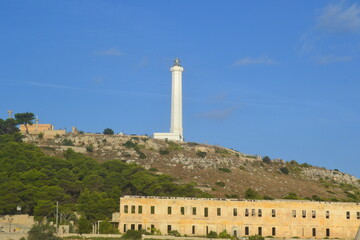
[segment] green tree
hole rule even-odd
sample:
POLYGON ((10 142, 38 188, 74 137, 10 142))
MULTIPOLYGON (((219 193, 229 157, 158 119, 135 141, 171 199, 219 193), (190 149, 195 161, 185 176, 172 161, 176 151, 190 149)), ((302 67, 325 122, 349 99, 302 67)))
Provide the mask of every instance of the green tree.
POLYGON ((263 236, 259 235, 251 235, 253 236, 249 236, 249 240, 264 240, 265 238, 263 236))
POLYGON ((19 132, 19 128, 18 130, 17 125, 18 124, 16 120, 11 118, 4 120, 0 118, 0 135, 7 134, 13 134, 19 132))
POLYGON ((108 128, 106 128, 105 130, 104 128, 103 134, 108 135, 114 135, 114 131, 112 129, 108 128))
POLYGON ((79 234, 90 233, 91 233, 92 227, 91 222, 84 217, 81 217, 78 222, 78 230, 79 234))
POLYGON ((205 237, 210 238, 218 238, 218 236, 217 232, 211 231, 207 234, 207 236, 205 237))
POLYGON ((61 240, 61 238, 54 235, 55 229, 54 227, 49 225, 50 224, 35 224, 28 233, 28 240, 61 240))
POLYGON ((111 223, 107 221, 102 221, 104 222, 100 222, 99 230, 101 234, 115 234, 119 233, 118 229, 114 227, 115 226, 111 224, 111 223))
POLYGON ((28 131, 28 125, 32 125, 35 118, 34 114, 29 112, 24 112, 26 113, 19 113, 15 114, 15 118, 17 123, 19 124, 23 124, 24 125, 26 129, 26 133, 30 133, 28 131))
POLYGON ((231 235, 225 230, 224 230, 220 233, 219 234, 219 238, 231 238, 231 235))

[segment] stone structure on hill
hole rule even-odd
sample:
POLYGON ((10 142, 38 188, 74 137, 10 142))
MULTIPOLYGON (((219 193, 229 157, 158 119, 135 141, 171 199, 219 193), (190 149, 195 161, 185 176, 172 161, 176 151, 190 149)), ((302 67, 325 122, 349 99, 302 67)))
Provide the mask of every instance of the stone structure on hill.
POLYGON ((350 239, 355 236, 360 224, 360 203, 330 202, 320 202, 293 200, 255 200, 233 199, 214 199, 162 197, 125 196, 120 198, 119 232, 123 233, 130 230, 150 229, 152 232, 159 229, 161 233, 169 235, 173 231, 178 231, 181 235, 196 236, 209 234, 211 231, 219 233, 225 230, 233 236, 237 237, 255 235, 270 236, 277 238, 325 239, 330 238, 350 239))
POLYGON ((180 64, 180 60, 176 57, 174 64, 170 70, 172 73, 172 89, 171 112, 171 128, 169 133, 154 133, 154 139, 163 139, 179 141, 183 141, 184 139, 183 135, 182 118, 182 73, 184 69, 180 64))

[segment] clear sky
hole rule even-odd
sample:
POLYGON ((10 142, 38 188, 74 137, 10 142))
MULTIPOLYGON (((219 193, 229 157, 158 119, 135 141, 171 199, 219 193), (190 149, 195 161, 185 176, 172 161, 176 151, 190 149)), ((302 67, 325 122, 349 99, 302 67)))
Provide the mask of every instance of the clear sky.
POLYGON ((65 1, 61 0, 0 0, 0 118, 6 118, 9 108, 15 112, 32 112, 39 116, 41 123, 52 123, 56 129, 69 129, 73 126, 86 132, 102 132, 105 127, 128 134, 150 134, 169 131, 170 121, 171 74, 169 70, 175 57, 179 57, 184 68, 183 79, 184 136, 186 141, 214 144, 232 148, 244 153, 264 155, 341 170, 360 178, 360 2, 348 0, 341 1, 287 0, 266 1, 160 0, 153 1, 81 0, 65 1))

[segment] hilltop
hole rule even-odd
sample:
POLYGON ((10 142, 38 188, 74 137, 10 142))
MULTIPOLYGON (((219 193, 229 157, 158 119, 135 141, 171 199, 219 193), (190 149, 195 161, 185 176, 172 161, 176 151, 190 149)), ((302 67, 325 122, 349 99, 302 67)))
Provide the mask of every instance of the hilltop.
POLYGON ((83 134, 68 133, 64 135, 46 139, 39 135, 27 135, 24 141, 36 144, 48 155, 62 157, 63 151, 69 148, 94 158, 101 163, 115 158, 127 163, 136 163, 157 174, 167 174, 176 178, 178 183, 196 183, 198 188, 216 197, 232 197, 239 198, 246 197, 270 199, 274 198, 305 199, 335 201, 360 201, 360 180, 355 177, 337 170, 330 170, 305 163, 301 164, 293 160, 288 162, 280 159, 274 159, 241 153, 235 150, 222 147, 188 142, 176 142, 153 139, 147 136, 123 135, 83 134))

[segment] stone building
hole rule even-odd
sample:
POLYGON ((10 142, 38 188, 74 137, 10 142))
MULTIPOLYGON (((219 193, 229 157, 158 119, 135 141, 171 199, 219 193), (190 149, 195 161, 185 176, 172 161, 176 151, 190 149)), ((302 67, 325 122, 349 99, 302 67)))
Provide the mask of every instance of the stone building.
POLYGON ((149 231, 160 230, 162 234, 166 234, 170 231, 177 230, 181 235, 196 236, 206 235, 211 231, 219 233, 225 230, 232 235, 239 237, 260 234, 258 235, 288 238, 354 238, 360 225, 360 203, 328 202, 322 202, 291 200, 256 200, 222 199, 183 198, 167 197, 157 197, 123 196, 120 200, 119 231, 123 233, 130 229, 145 229, 149 231))

